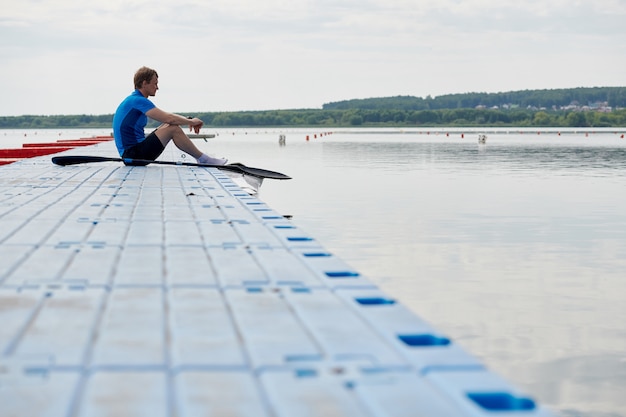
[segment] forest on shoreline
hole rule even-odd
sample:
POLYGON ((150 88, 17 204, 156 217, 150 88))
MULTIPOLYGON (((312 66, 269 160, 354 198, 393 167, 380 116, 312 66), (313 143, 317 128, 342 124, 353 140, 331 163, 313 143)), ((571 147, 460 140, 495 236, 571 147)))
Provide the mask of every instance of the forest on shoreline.
MULTIPOLYGON (((282 126, 305 127, 425 127, 447 126, 458 127, 626 127, 626 87, 595 87, 557 90, 532 90, 502 93, 474 93, 456 94, 425 98, 405 96, 349 100, 324 104, 322 109, 304 109, 226 112, 178 112, 201 118, 208 127, 271 127, 282 126)), ((42 115, 0 116, 0 129, 90 128, 108 128, 112 125, 113 114, 97 115, 42 115)))

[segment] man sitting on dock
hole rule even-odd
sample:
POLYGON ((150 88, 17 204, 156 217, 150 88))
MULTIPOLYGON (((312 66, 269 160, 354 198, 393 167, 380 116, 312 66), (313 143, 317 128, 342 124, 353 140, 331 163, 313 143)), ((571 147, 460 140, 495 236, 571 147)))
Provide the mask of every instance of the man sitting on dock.
MULTIPOLYGON (((117 109, 113 119, 113 130, 117 149, 122 158, 138 160, 155 160, 163 151, 171 139, 179 149, 192 156, 201 164, 223 165, 228 161, 225 159, 213 158, 201 152, 192 142, 180 126, 187 125, 198 134, 204 122, 198 118, 189 118, 176 114, 166 112, 156 107, 147 97, 155 96, 158 86, 158 75, 156 71, 150 68, 142 67, 135 74, 134 79, 135 91, 122 102, 117 109), (148 117, 164 124, 145 137, 144 131, 148 117)), ((131 165, 146 165, 147 163, 129 161, 124 164, 131 165)))

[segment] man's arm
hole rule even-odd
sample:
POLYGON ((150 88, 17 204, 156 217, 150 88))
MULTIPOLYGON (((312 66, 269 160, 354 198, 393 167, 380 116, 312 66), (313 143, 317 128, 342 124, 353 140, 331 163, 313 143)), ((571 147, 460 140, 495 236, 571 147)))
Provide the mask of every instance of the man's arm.
POLYGON ((162 123, 173 125, 190 125, 190 131, 192 127, 197 134, 203 125, 203 121, 197 118, 188 119, 188 118, 177 114, 171 113, 166 112, 156 107, 154 107, 146 112, 146 115, 150 118, 158 121, 162 123))

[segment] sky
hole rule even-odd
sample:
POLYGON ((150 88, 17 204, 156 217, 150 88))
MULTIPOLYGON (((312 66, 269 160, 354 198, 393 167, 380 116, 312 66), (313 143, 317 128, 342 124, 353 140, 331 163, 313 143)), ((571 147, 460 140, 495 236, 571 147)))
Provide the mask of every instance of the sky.
POLYGON ((487 92, 603 86, 626 86, 626 0, 96 0, 0 0, 0 116, 80 114, 112 114, 120 102, 133 91, 133 74, 144 65, 158 70, 160 89, 152 100, 163 110, 173 112, 198 112, 321 108, 323 104, 347 99, 409 95, 421 97, 470 92, 487 92))

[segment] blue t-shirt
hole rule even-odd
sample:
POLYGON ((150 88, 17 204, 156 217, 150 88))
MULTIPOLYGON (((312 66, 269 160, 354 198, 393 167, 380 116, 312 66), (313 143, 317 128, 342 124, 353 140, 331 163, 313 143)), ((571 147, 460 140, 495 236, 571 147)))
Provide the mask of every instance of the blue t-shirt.
POLYGON ((113 133, 118 151, 121 156, 125 150, 142 142, 145 138, 144 129, 147 123, 148 119, 145 113, 156 106, 153 103, 142 95, 139 90, 135 90, 132 94, 125 99, 118 107, 113 119, 113 133))

